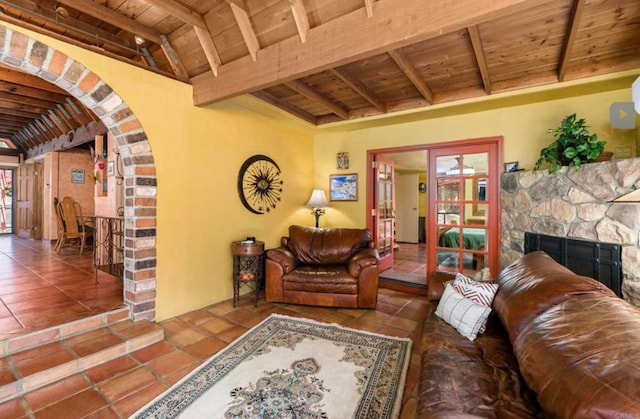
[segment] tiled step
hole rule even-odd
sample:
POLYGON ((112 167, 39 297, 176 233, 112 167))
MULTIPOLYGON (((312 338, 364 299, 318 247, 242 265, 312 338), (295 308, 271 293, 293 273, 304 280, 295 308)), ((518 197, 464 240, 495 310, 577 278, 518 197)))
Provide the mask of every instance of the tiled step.
POLYGON ((148 321, 133 322, 129 320, 121 320, 114 323, 100 326, 74 334, 53 338, 24 350, 14 351, 0 359, 0 403, 59 380, 163 340, 163 329, 156 324, 148 321))

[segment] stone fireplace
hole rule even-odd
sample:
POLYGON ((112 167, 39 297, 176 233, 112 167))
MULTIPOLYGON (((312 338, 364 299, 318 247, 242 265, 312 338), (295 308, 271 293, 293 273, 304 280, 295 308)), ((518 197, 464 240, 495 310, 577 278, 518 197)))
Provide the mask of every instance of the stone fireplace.
POLYGON ((607 162, 586 164, 577 169, 564 167, 557 175, 549 175, 547 171, 528 171, 503 174, 501 178, 502 267, 506 266, 524 254, 524 233, 530 232, 559 237, 567 237, 620 245, 622 249, 623 298, 640 308, 640 203, 610 203, 615 199, 640 186, 640 158, 607 162))

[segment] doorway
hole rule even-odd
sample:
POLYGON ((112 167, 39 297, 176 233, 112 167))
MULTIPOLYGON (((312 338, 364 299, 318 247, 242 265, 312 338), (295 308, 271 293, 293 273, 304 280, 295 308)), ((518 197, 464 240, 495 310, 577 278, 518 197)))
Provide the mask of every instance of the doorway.
POLYGON ((13 234, 13 211, 14 181, 13 169, 0 168, 0 234, 13 234))
MULTIPOLYGON (((375 168, 380 157, 390 161, 394 168, 391 188, 392 258, 392 266, 382 266, 380 272, 381 286, 401 289, 420 293, 425 291, 429 274, 435 271, 460 272, 470 274, 487 266, 495 273, 499 267, 499 206, 498 185, 502 156, 502 137, 483 138, 443 143, 373 150, 368 151, 369 167, 375 168)), ((367 175, 368 189, 372 196, 367 201, 368 225, 377 241, 381 235, 380 226, 373 215, 378 211, 380 187, 377 181, 377 173, 373 170, 367 175)))

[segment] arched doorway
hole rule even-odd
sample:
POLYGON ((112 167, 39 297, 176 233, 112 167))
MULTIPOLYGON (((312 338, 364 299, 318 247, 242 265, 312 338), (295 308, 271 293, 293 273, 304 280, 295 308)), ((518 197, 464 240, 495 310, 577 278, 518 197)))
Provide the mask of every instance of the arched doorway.
POLYGON ((118 150, 123 159, 125 194, 125 225, 124 302, 130 307, 130 317, 134 320, 155 320, 156 260, 156 204, 157 182, 155 166, 150 144, 141 123, 118 94, 96 74, 74 59, 24 34, 0 25, 0 62, 42 78, 66 90, 97 115, 116 138, 118 150))

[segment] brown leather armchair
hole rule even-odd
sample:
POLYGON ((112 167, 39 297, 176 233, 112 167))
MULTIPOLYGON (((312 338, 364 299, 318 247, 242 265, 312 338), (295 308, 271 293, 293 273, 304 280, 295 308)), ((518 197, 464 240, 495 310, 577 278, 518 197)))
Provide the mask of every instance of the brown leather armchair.
POLYGON ((293 225, 289 227, 289 236, 281 239, 281 247, 268 250, 266 254, 266 300, 270 302, 283 302, 297 304, 338 307, 359 308, 375 308, 377 303, 378 273, 379 256, 373 244, 370 232, 366 229, 328 228, 314 228, 293 225))

